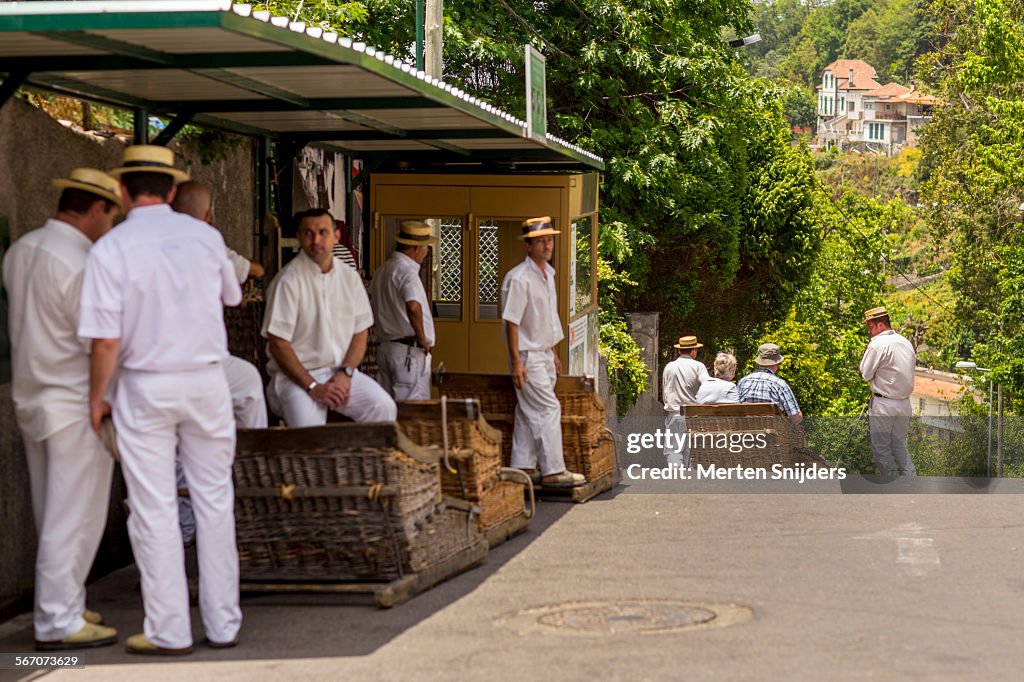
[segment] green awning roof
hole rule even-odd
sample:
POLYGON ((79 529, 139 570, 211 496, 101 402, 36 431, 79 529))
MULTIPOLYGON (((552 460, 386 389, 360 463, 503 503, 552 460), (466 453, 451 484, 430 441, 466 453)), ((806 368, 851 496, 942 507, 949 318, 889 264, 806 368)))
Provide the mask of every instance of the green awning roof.
POLYGON ((156 0, 143 2, 109 1, 0 3, 0 71, 10 83, 21 82, 88 99, 145 109, 153 113, 249 134, 266 135, 302 142, 324 143, 357 156, 382 155, 453 162, 496 160, 574 169, 604 169, 600 157, 549 134, 544 142, 529 138, 525 122, 372 47, 326 31, 223 0, 156 0))

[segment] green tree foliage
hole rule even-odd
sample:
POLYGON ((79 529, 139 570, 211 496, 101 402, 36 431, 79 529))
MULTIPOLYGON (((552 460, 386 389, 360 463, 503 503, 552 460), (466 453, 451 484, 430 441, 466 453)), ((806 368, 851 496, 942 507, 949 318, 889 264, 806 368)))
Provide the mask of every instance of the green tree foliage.
POLYGON ((892 80, 909 85, 915 60, 929 49, 931 22, 927 14, 928 0, 844 0, 816 5, 796 0, 757 1, 755 12, 756 27, 764 39, 749 50, 748 69, 755 75, 770 78, 780 78, 809 87, 819 84, 823 69, 835 59, 862 59, 875 68, 882 83, 892 80))
POLYGON ((950 276, 956 303, 958 352, 994 369, 990 378, 1005 385, 1012 410, 1024 409, 1024 242, 1021 232, 1021 188, 1024 183, 1024 51, 1024 6, 1020 0, 935 0, 931 14, 941 18, 935 29, 941 49, 921 60, 920 73, 945 101, 923 137, 923 171, 922 200, 929 209, 927 216, 936 239, 947 241, 955 257, 950 276))
MULTIPOLYGON (((762 342, 778 343, 787 360, 779 372, 790 383, 805 414, 818 415, 857 415, 867 403, 869 392, 859 373, 859 363, 869 340, 863 322, 863 312, 884 302, 885 261, 892 255, 895 240, 908 216, 907 208, 899 201, 881 204, 852 192, 842 193, 832 205, 832 198, 820 191, 815 198, 820 219, 825 228, 824 242, 807 285, 800 289, 791 312, 783 321, 742 344, 749 352, 762 342)), ((889 306, 894 322, 899 328, 904 320, 902 311, 889 306)))

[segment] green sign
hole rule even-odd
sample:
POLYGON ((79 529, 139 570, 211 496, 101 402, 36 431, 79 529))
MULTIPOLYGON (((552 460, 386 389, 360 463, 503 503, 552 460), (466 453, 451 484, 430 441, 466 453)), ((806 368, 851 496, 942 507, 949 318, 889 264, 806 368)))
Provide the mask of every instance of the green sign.
POLYGON ((526 119, 529 137, 545 141, 547 129, 546 108, 546 81, 545 77, 546 57, 531 45, 527 44, 525 48, 526 82, 526 119))

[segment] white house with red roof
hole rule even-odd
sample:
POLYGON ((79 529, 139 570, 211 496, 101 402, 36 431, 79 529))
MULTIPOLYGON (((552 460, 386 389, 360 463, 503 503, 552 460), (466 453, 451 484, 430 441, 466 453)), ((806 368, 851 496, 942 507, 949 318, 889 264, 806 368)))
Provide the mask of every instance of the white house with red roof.
POLYGON ((918 131, 930 118, 933 108, 940 100, 893 82, 883 85, 878 82, 875 69, 862 60, 836 60, 823 70, 821 84, 816 87, 818 93, 817 124, 819 147, 837 146, 841 149, 852 149, 878 151, 891 155, 904 148, 916 146, 918 131))

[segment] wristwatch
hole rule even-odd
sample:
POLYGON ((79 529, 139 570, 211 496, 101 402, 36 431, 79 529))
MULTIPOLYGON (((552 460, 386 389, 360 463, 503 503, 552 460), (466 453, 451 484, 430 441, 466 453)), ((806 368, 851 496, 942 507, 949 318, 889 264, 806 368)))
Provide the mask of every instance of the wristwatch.
POLYGON ((346 376, 350 378, 354 376, 355 370, 354 368, 346 367, 342 367, 340 371, 346 375, 346 376))
POLYGON ((306 391, 308 393, 312 391, 312 390, 316 388, 319 384, 316 380, 314 380, 307 386, 306 391))

